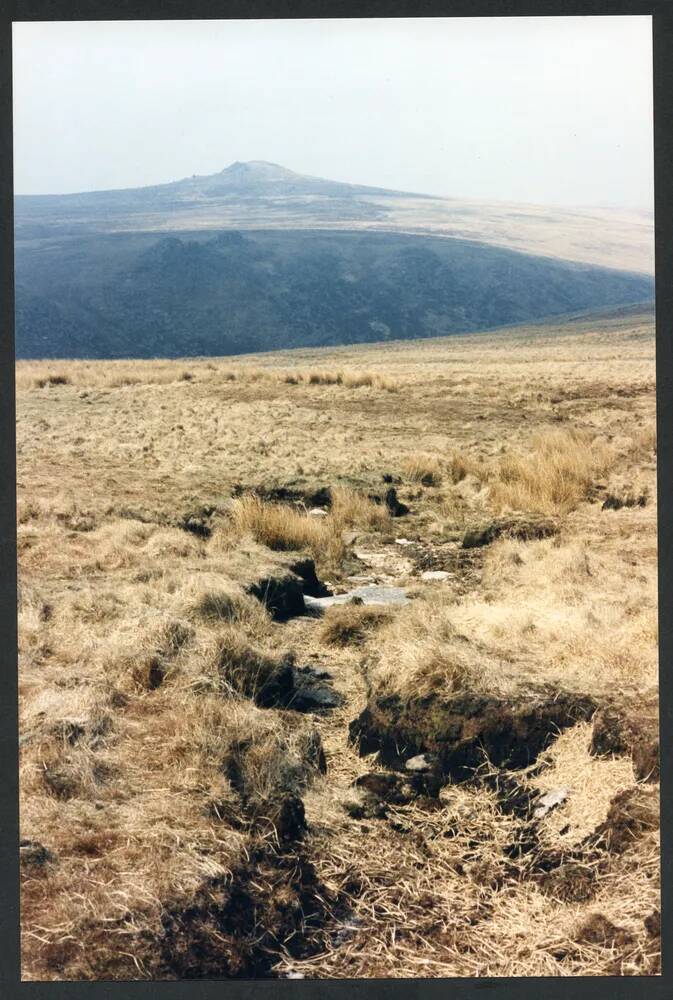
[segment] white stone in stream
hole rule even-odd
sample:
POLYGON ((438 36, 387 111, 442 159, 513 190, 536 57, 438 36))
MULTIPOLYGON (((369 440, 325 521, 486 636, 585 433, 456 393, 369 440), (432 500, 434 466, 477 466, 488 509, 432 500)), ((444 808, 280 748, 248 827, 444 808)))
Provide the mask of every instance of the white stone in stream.
POLYGON ((421 754, 408 759, 405 764, 405 768, 410 771, 418 773, 422 773, 431 770, 431 763, 424 754, 421 754))
POLYGON ((436 570, 438 571, 426 571, 421 574, 421 579, 425 581, 444 581, 450 578, 451 574, 446 571, 436 570))
POLYGON ((534 818, 541 819, 557 806, 560 805, 567 799, 569 792, 568 788, 557 788, 549 791, 540 797, 534 811, 534 818))
POLYGON ((324 609, 339 604, 346 604, 354 598, 360 598, 363 604, 390 605, 403 605, 410 602, 404 589, 392 586, 369 585, 357 587, 345 593, 326 597, 317 598, 305 595, 304 599, 307 609, 324 609))

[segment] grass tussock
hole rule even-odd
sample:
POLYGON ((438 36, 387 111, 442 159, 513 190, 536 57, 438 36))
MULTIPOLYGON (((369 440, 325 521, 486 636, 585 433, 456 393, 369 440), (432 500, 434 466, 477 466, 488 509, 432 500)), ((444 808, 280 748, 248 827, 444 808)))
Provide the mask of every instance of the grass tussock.
POLYGON ((328 609, 321 624, 319 636, 321 642, 329 646, 362 646, 385 625, 392 620, 392 615, 389 609, 372 606, 344 605, 336 605, 328 609))
POLYGON ((491 502, 497 510, 510 509, 546 514, 565 514, 574 508, 585 498, 596 479, 605 476, 615 461, 615 451, 604 439, 583 431, 559 429, 541 432, 532 437, 528 454, 512 453, 502 458, 493 472, 490 493, 491 502))
POLYGON ((326 545, 332 547, 337 540, 333 520, 314 518, 304 511, 288 504, 266 501, 255 495, 249 494, 236 498, 232 503, 229 511, 232 524, 240 534, 249 534, 259 543, 277 551, 298 550, 319 551, 326 545))
POLYGON ((276 551, 308 551, 322 567, 336 567, 345 552, 344 529, 354 526, 371 529, 382 529, 388 526, 390 518, 386 508, 355 491, 345 487, 338 486, 332 489, 332 504, 327 516, 318 518, 309 514, 305 509, 285 503, 267 501, 251 493, 234 499, 229 509, 230 524, 238 535, 250 535, 258 543, 276 551))
POLYGON ((404 700, 432 694, 449 695, 488 683, 485 674, 485 662, 457 636, 450 609, 437 597, 413 603, 399 612, 384 633, 377 650, 377 657, 368 668, 368 681, 377 696, 394 693, 404 700))
POLYGON ((314 386, 342 386, 349 389, 357 389, 365 387, 390 392, 397 392, 400 386, 399 381, 383 374, 359 371, 340 370, 336 371, 322 370, 297 370, 287 372, 280 376, 282 381, 288 384, 295 385, 304 384, 314 386))
POLYGON ((259 647, 252 645, 240 631, 234 627, 229 627, 222 632, 219 639, 216 657, 218 671, 222 682, 230 692, 241 694, 263 706, 270 706, 277 703, 284 692, 283 681, 289 682, 283 670, 283 663, 279 657, 270 654, 259 647))
POLYGON ((332 503, 330 514, 334 524, 341 528, 354 527, 385 531, 391 524, 390 516, 386 507, 371 500, 362 493, 344 486, 337 486, 332 489, 332 503))
POLYGON ((447 462, 447 469, 450 480, 455 485, 463 481, 468 475, 472 475, 478 478, 482 478, 486 473, 482 464, 467 454, 455 450, 447 462))
POLYGON ((636 432, 632 438, 632 453, 637 458, 643 458, 655 456, 657 449, 657 430, 655 421, 650 421, 647 425, 636 432))
POLYGON ((36 378, 34 383, 37 388, 42 388, 52 386, 66 385, 71 384, 71 378, 67 375, 62 373, 60 374, 50 374, 46 376, 36 378))
POLYGON ((201 582, 197 585, 188 585, 185 589, 185 614, 191 620, 212 625, 236 626, 241 632, 249 635, 262 636, 267 633, 270 620, 268 612, 260 602, 246 594, 237 586, 224 579, 213 578, 212 585, 207 582, 201 582))
POLYGON ((440 461, 436 456, 425 453, 416 453, 406 457, 402 463, 402 471, 409 480, 428 486, 435 486, 441 484, 443 472, 440 461))

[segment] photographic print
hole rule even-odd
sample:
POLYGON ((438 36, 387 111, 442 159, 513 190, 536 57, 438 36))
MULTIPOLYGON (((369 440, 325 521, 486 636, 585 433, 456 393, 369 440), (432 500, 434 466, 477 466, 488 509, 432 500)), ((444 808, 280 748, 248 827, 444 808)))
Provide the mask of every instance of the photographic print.
POLYGON ((28 981, 659 976, 661 972, 652 71, 652 18, 643 16, 14 22, 13 28, 16 416, 19 660, 21 975, 28 981))

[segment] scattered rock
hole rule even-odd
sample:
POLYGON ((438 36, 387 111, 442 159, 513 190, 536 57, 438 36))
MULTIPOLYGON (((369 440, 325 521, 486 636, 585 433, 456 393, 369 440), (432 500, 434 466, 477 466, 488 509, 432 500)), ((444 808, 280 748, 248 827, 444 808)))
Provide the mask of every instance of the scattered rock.
POLYGON ((542 819, 552 810, 563 803, 568 798, 569 790, 566 788, 559 788, 547 792, 540 796, 533 811, 533 815, 535 819, 542 819))
POLYGON ((435 770, 437 766, 437 760, 427 754, 420 754, 408 759, 405 763, 405 770, 416 773, 426 773, 435 770))
POLYGON ((413 571, 413 562, 397 550, 388 548, 383 550, 372 550, 356 549, 353 554, 359 561, 385 577, 396 579, 406 576, 413 571))
POLYGON ((439 582, 449 579, 451 575, 448 571, 436 570, 430 570, 422 572, 421 576, 421 580, 430 582, 434 581, 439 582))

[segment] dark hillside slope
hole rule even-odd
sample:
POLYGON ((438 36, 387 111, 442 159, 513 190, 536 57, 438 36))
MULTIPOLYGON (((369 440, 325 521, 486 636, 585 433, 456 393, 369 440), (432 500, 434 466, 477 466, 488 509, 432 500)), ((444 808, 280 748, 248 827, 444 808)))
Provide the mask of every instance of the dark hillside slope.
POLYGON ((438 237, 350 231, 269 231, 185 233, 160 237, 155 233, 123 233, 20 242, 16 251, 16 345, 18 358, 61 357, 77 358, 158 357, 235 354, 289 347, 332 345, 434 336, 527 322, 549 316, 649 300, 653 295, 653 280, 647 276, 523 254, 486 245, 438 237))

